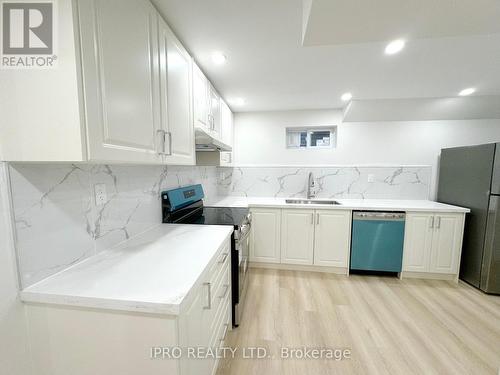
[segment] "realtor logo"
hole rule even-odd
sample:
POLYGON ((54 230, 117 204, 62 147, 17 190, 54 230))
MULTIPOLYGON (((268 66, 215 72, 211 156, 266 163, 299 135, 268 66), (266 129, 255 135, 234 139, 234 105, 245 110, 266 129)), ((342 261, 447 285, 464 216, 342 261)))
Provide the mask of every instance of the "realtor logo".
POLYGON ((54 40, 54 4, 51 2, 34 2, 4 1, 2 4, 2 53, 1 64, 3 68, 49 68, 54 66, 58 56, 54 55, 55 49, 54 40))

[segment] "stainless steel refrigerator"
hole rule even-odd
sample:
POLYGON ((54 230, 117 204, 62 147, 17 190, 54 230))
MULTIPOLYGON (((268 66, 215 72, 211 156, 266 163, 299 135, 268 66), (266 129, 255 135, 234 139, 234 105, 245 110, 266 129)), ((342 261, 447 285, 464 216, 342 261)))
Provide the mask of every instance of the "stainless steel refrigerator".
POLYGON ((466 216, 465 234, 460 267, 460 279, 488 293, 495 294, 500 294, 500 143, 443 149, 441 153, 439 170, 438 197, 439 202, 463 206, 471 209, 471 213, 466 216))

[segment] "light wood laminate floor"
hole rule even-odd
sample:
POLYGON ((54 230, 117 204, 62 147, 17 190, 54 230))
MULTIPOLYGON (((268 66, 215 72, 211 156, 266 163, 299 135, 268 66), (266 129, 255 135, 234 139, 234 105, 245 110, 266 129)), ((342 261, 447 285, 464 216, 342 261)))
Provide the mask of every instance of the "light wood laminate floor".
POLYGON ((258 359, 243 358, 239 349, 236 358, 222 361, 217 375, 281 374, 285 375, 360 374, 498 374, 500 365, 500 297, 486 295, 463 283, 455 284, 451 282, 371 276, 345 276, 322 273, 258 269, 251 269, 249 286, 242 324, 239 328, 229 333, 227 345, 240 348, 256 346, 265 347, 274 358, 258 359), (352 357, 341 361, 306 359, 280 359, 281 347, 350 348, 352 357))

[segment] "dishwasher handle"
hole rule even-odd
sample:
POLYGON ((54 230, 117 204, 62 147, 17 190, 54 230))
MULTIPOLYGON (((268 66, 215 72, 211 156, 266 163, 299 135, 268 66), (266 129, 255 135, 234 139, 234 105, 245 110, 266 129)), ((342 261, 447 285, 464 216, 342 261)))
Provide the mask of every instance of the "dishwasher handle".
POLYGON ((405 213, 397 212, 368 212, 353 212, 353 220, 371 220, 392 221, 405 221, 405 213))

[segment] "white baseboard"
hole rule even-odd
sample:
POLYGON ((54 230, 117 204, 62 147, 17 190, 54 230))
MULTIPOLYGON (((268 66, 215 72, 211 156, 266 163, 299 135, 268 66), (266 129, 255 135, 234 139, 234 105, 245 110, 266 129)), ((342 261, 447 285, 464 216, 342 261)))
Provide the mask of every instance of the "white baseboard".
POLYGON ((248 263, 250 268, 258 268, 269 269, 286 270, 303 271, 314 272, 329 273, 347 275, 348 273, 348 268, 344 267, 331 267, 327 266, 307 265, 299 265, 289 264, 273 263, 252 262, 248 263))
POLYGON ((429 273, 425 272, 410 272, 406 271, 401 273, 401 279, 410 278, 430 279, 437 280, 445 280, 458 282, 458 275, 454 274, 429 273))

